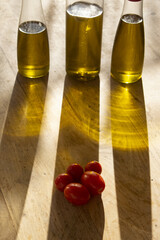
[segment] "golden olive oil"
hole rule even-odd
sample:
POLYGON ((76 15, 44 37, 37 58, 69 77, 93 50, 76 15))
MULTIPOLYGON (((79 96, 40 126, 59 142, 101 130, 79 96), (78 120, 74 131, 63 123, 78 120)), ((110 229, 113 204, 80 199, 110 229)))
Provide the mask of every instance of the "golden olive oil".
POLYGON ((120 20, 120 22, 117 31, 114 43, 112 55, 111 72, 111 76, 117 80, 123 83, 130 83, 135 82, 139 79, 141 78, 142 74, 144 55, 144 30, 143 21, 142 17, 139 16, 134 14, 125 14, 120 20))
POLYGON ((66 17, 66 70, 68 74, 73 75, 78 75, 83 77, 90 76, 94 77, 99 74, 100 68, 101 49, 102 29, 103 9, 97 5, 83 2, 76 2, 67 8, 66 17))
POLYGON ((35 78, 43 76, 47 74, 49 70, 49 49, 48 36, 46 27, 43 23, 35 21, 30 21, 22 23, 19 27, 18 34, 18 68, 20 73, 24 76, 31 78, 35 78))

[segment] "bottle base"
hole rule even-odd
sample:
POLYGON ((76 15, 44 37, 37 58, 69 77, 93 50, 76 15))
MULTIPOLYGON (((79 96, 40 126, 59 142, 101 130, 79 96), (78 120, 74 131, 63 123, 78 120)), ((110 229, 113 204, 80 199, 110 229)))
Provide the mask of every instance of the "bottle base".
POLYGON ((88 81, 93 80, 99 75, 99 71, 86 71, 88 72, 80 71, 70 71, 66 70, 67 74, 68 75, 75 78, 80 81, 88 81))
POLYGON ((48 74, 49 70, 49 66, 46 66, 46 67, 42 69, 30 68, 19 68, 19 73, 23 76, 29 78, 39 78, 44 76, 48 74))
POLYGON ((134 74, 136 73, 129 73, 131 72, 126 73, 120 72, 116 73, 118 72, 114 73, 116 72, 111 72, 111 77, 117 81, 122 83, 129 84, 137 82, 140 78, 141 80, 142 74, 138 73, 134 74))

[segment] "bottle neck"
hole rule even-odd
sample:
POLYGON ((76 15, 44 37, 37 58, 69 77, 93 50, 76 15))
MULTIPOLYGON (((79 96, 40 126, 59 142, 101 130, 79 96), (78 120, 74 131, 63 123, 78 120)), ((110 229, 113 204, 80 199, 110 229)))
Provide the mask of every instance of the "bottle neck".
POLYGON ((124 0, 124 4, 122 14, 122 16, 128 14, 135 14, 141 17, 143 17, 143 0, 124 0))
POLYGON ((44 23, 45 23, 45 21, 43 11, 41 0, 22 0, 22 2, 20 18, 19 24, 23 22, 30 21, 38 21, 44 23))

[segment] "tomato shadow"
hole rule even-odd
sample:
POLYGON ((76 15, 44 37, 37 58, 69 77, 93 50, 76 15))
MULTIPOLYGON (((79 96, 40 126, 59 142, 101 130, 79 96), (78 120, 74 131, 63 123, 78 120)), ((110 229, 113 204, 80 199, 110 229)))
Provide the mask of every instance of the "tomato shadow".
POLYGON ((115 178, 117 202, 119 221, 121 240, 134 240, 136 239, 141 240, 143 239, 152 240, 152 224, 151 201, 151 187, 150 170, 149 149, 147 125, 143 90, 142 79, 135 83, 127 85, 119 83, 111 78, 110 80, 111 92, 111 123, 112 141, 114 165, 115 178))
MULTIPOLYGON (((66 76, 65 81, 61 117, 59 135, 56 160, 55 169, 55 177, 59 174, 66 171, 68 166, 73 163, 79 163, 84 167, 91 160, 98 160, 99 152, 99 77, 91 81, 82 82, 68 76, 66 76)), ((68 240, 72 239, 79 240, 83 239, 88 240, 94 239, 98 240, 102 240, 104 227, 104 211, 101 196, 97 196, 91 199, 86 205, 80 206, 74 206, 65 199, 63 193, 56 190, 54 185, 52 199, 50 217, 48 232, 48 240, 54 239, 55 240, 68 240)))
POLYGON ((1 237, 4 239, 15 239, 19 226, 29 183, 37 147, 41 126, 43 114, 48 78, 48 76, 36 79, 31 79, 21 76, 18 72, 15 82, 9 106, 3 131, 0 149, 0 179, 1 191, 6 204, 6 210, 2 211, 3 215, 3 223, 1 226, 1 237), (10 213, 7 215, 7 210, 10 213))

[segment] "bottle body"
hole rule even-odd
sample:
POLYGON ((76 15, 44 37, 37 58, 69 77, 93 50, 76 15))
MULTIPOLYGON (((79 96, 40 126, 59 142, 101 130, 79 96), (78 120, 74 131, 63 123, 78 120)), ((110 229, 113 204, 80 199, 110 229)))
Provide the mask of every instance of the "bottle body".
POLYGON ((103 11, 103 5, 101 4, 99 5, 94 3, 90 3, 83 1, 85 2, 74 2, 73 4, 67 5, 66 14, 66 72, 70 75, 75 75, 83 78, 88 77, 93 77, 97 76, 100 70, 101 49, 102 33, 103 11))
MULTIPOLYGON (((30 7, 28 4, 27 7, 24 2, 24 5, 22 5, 22 9, 19 27, 18 29, 17 52, 18 63, 18 67, 20 74, 29 78, 37 78, 43 76, 44 76, 48 73, 49 69, 49 46, 47 29, 45 23, 43 16, 43 11, 41 7, 40 6, 38 10, 42 13, 37 14, 37 16, 32 15, 26 13, 27 9, 25 9, 25 17, 23 17, 23 9, 25 5, 28 9, 29 12, 30 7)), ((40 0, 38 4, 41 4, 40 0)))
MULTIPOLYGON (((117 30, 117 31, 114 42, 112 53, 111 72, 111 76, 115 79, 123 83, 131 83, 135 82, 141 78, 142 76, 143 65, 144 57, 144 29, 143 18, 141 14, 139 16, 136 12, 122 14, 117 30)), ((136 1, 136 2, 140 2, 141 1, 136 1)), ((135 0, 134 3, 135 4, 135 0)))

